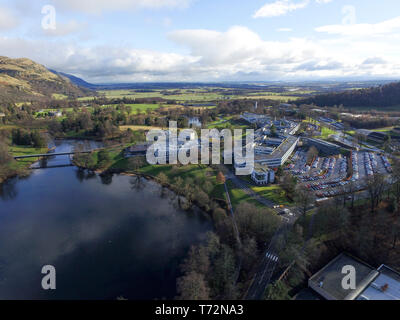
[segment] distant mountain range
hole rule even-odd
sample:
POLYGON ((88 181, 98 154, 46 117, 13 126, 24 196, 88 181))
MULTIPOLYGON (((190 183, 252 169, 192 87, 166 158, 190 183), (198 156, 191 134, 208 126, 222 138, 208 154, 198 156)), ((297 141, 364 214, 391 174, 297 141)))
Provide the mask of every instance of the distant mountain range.
POLYGON ((337 106, 342 105, 346 107, 369 107, 373 108, 388 107, 394 107, 398 106, 400 112, 400 82, 395 82, 376 87, 366 88, 367 89, 350 90, 342 92, 323 94, 297 101, 296 103, 314 104, 322 107, 325 106, 337 106))
POLYGON ((59 73, 50 71, 45 67, 28 59, 23 58, 19 59, 14 59, 0 56, 0 102, 22 102, 34 100, 40 100, 51 99, 55 95, 73 98, 91 95, 93 92, 88 88, 84 86, 76 84, 67 77, 59 73))

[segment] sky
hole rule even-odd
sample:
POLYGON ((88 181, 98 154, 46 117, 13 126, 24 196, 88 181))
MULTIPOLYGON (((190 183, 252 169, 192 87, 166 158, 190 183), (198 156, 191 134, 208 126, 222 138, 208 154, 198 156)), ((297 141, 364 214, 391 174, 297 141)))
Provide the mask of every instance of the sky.
POLYGON ((171 81, 176 82, 260 81, 289 81, 347 79, 400 79, 400 0, 166 0, 0 0, 0 55, 16 58, 25 57, 58 71, 72 74, 92 83, 153 82, 171 81))

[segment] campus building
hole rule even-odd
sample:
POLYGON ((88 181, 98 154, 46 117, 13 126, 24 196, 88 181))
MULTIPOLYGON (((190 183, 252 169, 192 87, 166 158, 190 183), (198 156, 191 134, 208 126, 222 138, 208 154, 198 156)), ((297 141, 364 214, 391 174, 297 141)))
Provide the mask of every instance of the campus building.
POLYGON ((258 164, 255 164, 255 166, 252 174, 251 175, 251 179, 258 185, 267 185, 275 182, 275 172, 266 166, 258 164))
POLYGON ((270 168, 277 168, 285 163, 294 151, 299 141, 299 138, 294 136, 289 136, 285 139, 284 139, 278 147, 274 148, 272 152, 267 154, 261 151, 266 150, 265 147, 255 146, 255 163, 259 163, 259 164, 267 166, 270 168))
POLYGON ((313 146, 317 148, 318 150, 327 155, 335 155, 340 153, 340 146, 337 145, 326 141, 324 140, 312 138, 303 138, 303 141, 309 146, 313 146))
POLYGON ((309 287, 321 297, 328 300, 400 300, 400 273, 382 264, 377 270, 364 262, 346 253, 342 253, 331 261, 308 280, 309 287), (354 267, 355 275, 355 288, 347 289, 343 287, 342 282, 347 273, 342 273, 344 267, 354 267))

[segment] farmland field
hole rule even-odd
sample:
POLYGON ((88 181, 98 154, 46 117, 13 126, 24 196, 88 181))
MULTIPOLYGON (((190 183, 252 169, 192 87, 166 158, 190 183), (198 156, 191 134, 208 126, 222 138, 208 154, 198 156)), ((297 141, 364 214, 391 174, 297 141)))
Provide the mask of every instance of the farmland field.
MULTIPOLYGON (((278 100, 284 102, 298 99, 298 93, 289 92, 278 93, 260 90, 236 90, 225 88, 203 88, 199 89, 183 89, 151 90, 102 90, 98 91, 99 95, 111 99, 123 99, 121 98, 138 99, 161 98, 168 100, 173 100, 179 103, 190 102, 204 103, 206 102, 236 99, 263 99, 278 100)), ((91 100, 95 97, 86 97, 85 98, 81 98, 78 100, 91 100)))

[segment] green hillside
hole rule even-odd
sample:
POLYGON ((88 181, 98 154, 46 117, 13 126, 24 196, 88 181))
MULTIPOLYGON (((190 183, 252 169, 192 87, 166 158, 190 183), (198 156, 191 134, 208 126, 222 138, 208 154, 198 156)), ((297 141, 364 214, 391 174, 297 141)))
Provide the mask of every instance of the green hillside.
POLYGON ((0 102, 22 102, 32 100, 38 100, 49 99, 57 95, 67 96, 72 98, 85 96, 92 92, 87 89, 79 87, 74 84, 67 78, 49 71, 47 68, 28 59, 23 58, 19 59, 14 59, 0 56, 0 102))

